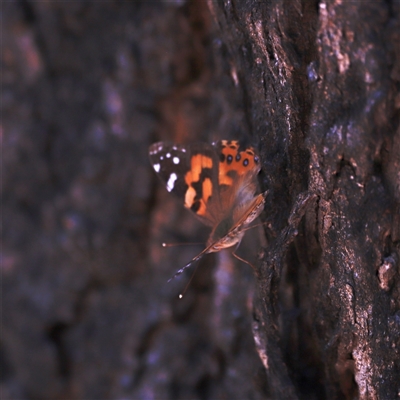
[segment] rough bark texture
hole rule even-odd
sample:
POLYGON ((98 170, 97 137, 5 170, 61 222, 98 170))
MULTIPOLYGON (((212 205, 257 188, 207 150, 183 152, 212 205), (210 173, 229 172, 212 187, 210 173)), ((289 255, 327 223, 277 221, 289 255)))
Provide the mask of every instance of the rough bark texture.
POLYGON ((400 391, 400 115, 400 4, 394 0, 369 2, 331 1, 271 1, 49 2, 22 1, 2 4, 2 215, 3 219, 2 274, 1 399, 313 399, 396 399, 400 391), (189 273, 167 285, 166 280, 203 247, 161 248, 160 243, 206 240, 207 232, 159 183, 147 161, 147 148, 153 141, 170 139, 179 142, 209 141, 223 138, 245 140, 259 147, 263 167, 260 182, 261 190, 270 190, 263 219, 266 241, 257 244, 257 230, 249 231, 238 254, 256 265, 257 273, 223 253, 203 259, 182 301, 177 297, 191 277, 189 273))

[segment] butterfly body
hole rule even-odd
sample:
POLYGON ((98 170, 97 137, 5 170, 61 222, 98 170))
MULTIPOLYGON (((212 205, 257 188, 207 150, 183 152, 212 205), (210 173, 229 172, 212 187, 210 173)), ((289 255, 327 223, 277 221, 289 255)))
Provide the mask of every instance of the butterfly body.
POLYGON ((185 266, 177 272, 175 276, 180 274, 186 268, 205 254, 219 251, 239 244, 247 228, 260 214, 264 207, 266 193, 255 195, 257 188, 257 175, 260 169, 258 157, 252 147, 241 147, 238 141, 221 140, 212 144, 202 143, 187 145, 177 145, 161 142, 151 145, 149 151, 150 160, 155 171, 165 184, 168 191, 174 194, 182 200, 185 207, 192 211, 200 221, 213 228, 205 249, 185 266))

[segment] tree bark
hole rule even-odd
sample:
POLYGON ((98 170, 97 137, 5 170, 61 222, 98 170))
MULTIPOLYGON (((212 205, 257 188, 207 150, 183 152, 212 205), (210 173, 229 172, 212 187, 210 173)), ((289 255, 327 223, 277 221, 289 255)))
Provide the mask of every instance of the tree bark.
POLYGON ((271 191, 268 199, 270 238, 259 272, 256 341, 263 343, 260 350, 274 398, 308 397, 311 393, 318 398, 394 398, 398 395, 399 359, 398 313, 399 307, 398 263, 399 259, 399 188, 400 180, 398 115, 396 108, 398 69, 394 42, 398 36, 398 5, 379 2, 370 3, 338 2, 268 2, 255 4, 231 2, 228 6, 211 2, 234 58, 244 90, 252 95, 246 113, 253 116, 251 129, 260 137, 266 185, 271 191))

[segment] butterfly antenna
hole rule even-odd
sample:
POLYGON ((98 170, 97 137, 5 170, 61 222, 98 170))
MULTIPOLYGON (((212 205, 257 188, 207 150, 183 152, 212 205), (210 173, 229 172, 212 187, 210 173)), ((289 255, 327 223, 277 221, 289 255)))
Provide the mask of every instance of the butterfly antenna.
POLYGON ((197 245, 202 244, 201 242, 185 243, 167 243, 163 242, 162 245, 162 247, 166 248, 169 247, 181 246, 192 245, 197 245))
POLYGON ((198 264, 197 264, 194 271, 193 271, 192 275, 190 279, 186 285, 182 293, 178 295, 179 299, 182 299, 188 288, 194 277, 198 267, 198 264))

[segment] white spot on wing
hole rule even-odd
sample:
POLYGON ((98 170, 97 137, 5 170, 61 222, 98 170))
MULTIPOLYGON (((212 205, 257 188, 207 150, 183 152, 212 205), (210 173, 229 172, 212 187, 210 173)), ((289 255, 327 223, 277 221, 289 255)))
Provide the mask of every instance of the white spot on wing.
POLYGON ((169 154, 168 152, 166 155, 166 158, 170 158, 171 156, 170 152, 169 154))
POLYGON ((155 143, 151 146, 150 155, 154 155, 160 152, 163 148, 163 144, 161 143, 155 143))
POLYGON ((160 157, 161 162, 164 158, 164 156, 160 156, 160 157))
POLYGON ((153 166, 154 170, 158 173, 160 170, 160 164, 154 164, 153 166))
POLYGON ((186 149, 183 148, 180 150, 184 153, 186 153, 186 149))
POLYGON ((173 157, 173 163, 175 164, 179 164, 180 161, 178 157, 173 157))
POLYGON ((169 178, 167 184, 167 189, 169 192, 173 190, 175 182, 177 179, 177 175, 174 173, 172 173, 169 178))

